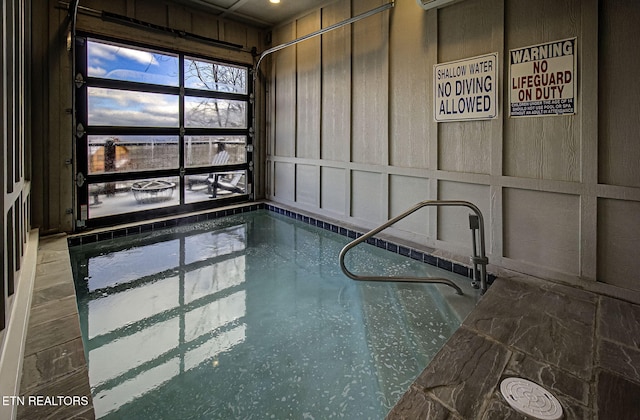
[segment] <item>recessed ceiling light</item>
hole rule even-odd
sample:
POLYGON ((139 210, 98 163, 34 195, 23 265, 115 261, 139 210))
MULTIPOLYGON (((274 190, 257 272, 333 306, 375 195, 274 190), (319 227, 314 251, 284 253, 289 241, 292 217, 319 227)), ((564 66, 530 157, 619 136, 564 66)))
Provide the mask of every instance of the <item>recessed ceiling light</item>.
POLYGON ((270 2, 276 4, 280 3, 280 0, 270 0, 270 2))

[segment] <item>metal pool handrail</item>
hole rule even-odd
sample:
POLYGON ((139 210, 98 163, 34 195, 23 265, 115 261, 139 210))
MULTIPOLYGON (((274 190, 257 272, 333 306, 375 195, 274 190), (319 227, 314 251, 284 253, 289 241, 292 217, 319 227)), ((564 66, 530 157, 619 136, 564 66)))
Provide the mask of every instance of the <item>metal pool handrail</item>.
POLYGON ((480 282, 481 292, 484 293, 487 288, 487 277, 486 266, 488 262, 485 252, 484 220, 481 212, 478 207, 471 203, 466 201, 450 200, 432 200, 421 202, 376 228, 368 232, 346 245, 341 251, 339 255, 340 266, 344 274, 353 280, 364 281, 383 281, 406 282, 432 283, 445 284, 454 288, 459 295, 463 295, 461 288, 450 280, 443 278, 413 277, 379 276, 360 276, 353 273, 347 269, 344 260, 346 254, 349 250, 390 226, 403 219, 421 208, 429 206, 460 206, 467 207, 474 211, 475 216, 470 215, 470 227, 472 231, 473 241, 473 254, 470 258, 473 268, 474 285, 477 283, 478 264, 480 267, 480 282), (475 232, 476 228, 479 232, 479 255, 476 255, 476 237, 475 232))

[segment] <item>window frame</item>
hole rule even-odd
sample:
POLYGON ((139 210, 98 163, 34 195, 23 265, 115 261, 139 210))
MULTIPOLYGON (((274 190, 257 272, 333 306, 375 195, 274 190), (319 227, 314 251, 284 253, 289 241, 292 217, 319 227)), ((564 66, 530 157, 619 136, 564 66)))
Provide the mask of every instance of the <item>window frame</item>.
POLYGON ((208 57, 188 52, 163 48, 87 33, 79 33, 76 38, 75 61, 75 117, 74 138, 76 207, 76 228, 105 226, 174 214, 178 214, 252 200, 253 195, 253 111, 253 86, 251 82, 252 67, 245 63, 234 62, 216 57, 208 57), (178 127, 88 125, 88 88, 99 88, 174 95, 178 97, 178 127), (123 136, 127 135, 173 136, 178 138, 178 160, 176 168, 94 173, 89 173, 89 136, 123 136), (88 41, 119 45, 123 47, 177 56, 179 86, 172 86, 102 78, 88 75, 88 41), (163 177, 177 177, 179 181, 176 187, 179 194, 179 204, 169 206, 99 217, 91 217, 89 184, 130 181, 163 177), (185 161, 185 139, 192 136, 240 136, 246 138, 244 163, 196 166, 187 165, 185 161), (187 97, 240 101, 245 103, 246 126, 242 128, 226 127, 185 127, 185 101, 187 97), (185 59, 192 59, 246 69, 246 94, 190 88, 185 88, 185 59), (227 172, 245 170, 247 175, 245 193, 229 197, 212 199, 190 203, 185 202, 185 180, 187 176, 205 173, 227 172))

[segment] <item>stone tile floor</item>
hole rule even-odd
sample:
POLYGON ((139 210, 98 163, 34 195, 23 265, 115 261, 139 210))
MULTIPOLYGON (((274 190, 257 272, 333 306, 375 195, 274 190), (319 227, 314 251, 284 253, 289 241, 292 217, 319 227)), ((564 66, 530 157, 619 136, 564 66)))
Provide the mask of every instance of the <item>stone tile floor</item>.
MULTIPOLYGON (((554 394, 562 404, 566 419, 613 420, 640 419, 640 305, 578 289, 537 279, 516 277, 499 277, 465 321, 388 415, 386 419, 445 419, 514 420, 526 418, 509 407, 499 392, 500 381, 507 376, 523 377, 539 384, 554 394)), ((91 398, 86 364, 82 347, 66 236, 41 237, 35 284, 24 360, 21 395, 84 396, 91 398)), ((19 406, 18 419, 93 419, 94 413, 91 404, 67 406, 19 406)))
POLYGON ((536 279, 498 278, 465 321, 387 416, 387 420, 408 419, 474 419, 483 420, 506 419, 512 420, 529 418, 513 410, 500 394, 500 383, 505 377, 516 376, 535 382, 554 394, 561 403, 566 419, 592 419, 609 420, 640 419, 640 306, 575 288, 536 279))
POLYGON ((54 397, 50 400, 42 399, 36 403, 19 405, 17 419, 95 419, 93 411, 87 366, 84 353, 66 236, 57 235, 41 238, 39 245, 35 280, 25 348, 20 396, 28 400, 29 396, 54 397), (78 398, 87 396, 86 405, 78 398), (72 397, 64 400, 56 399, 59 397, 72 397))

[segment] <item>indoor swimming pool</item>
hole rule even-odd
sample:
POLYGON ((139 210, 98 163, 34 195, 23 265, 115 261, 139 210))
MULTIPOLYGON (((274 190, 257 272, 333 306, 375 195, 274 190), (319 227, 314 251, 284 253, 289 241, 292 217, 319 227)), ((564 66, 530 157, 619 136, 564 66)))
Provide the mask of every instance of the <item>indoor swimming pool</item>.
POLYGON ((464 319, 477 300, 478 292, 470 287, 469 279, 368 244, 357 246, 345 260, 350 269, 362 273, 448 277, 462 287, 466 295, 458 296, 452 288, 440 285, 356 282, 347 278, 338 267, 338 253, 351 238, 270 211, 258 210, 232 216, 133 235, 70 248, 84 344, 96 416, 100 418, 174 419, 178 418, 311 419, 346 418, 379 419, 384 417, 464 319))

